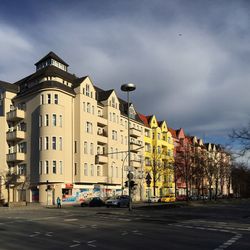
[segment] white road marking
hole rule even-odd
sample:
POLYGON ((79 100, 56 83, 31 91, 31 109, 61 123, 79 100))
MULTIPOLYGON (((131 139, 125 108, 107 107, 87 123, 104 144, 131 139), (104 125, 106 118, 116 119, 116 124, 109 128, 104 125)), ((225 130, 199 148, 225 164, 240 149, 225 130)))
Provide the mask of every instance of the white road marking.
POLYGON ((232 237, 232 238, 225 242, 221 245, 215 249, 213 250, 220 250, 225 249, 230 246, 242 237, 242 235, 240 234, 238 234, 232 237))
POLYGON ((32 234, 28 236, 30 237, 35 237, 41 234, 40 232, 35 232, 32 234))
POLYGON ((71 248, 76 247, 80 245, 80 241, 74 240, 73 239, 73 243, 77 243, 69 246, 71 248))
POLYGON ((64 219, 65 222, 77 221, 79 219, 64 219))
POLYGON ((47 232, 45 235, 45 236, 52 237, 53 232, 47 232))

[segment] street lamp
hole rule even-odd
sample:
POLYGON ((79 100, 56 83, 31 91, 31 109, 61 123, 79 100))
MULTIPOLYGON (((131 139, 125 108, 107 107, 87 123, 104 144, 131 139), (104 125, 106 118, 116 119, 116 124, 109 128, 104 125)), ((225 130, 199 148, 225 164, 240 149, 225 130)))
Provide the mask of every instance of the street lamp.
POLYGON ((129 92, 131 92, 135 90, 136 88, 135 84, 132 83, 122 84, 121 89, 122 91, 127 92, 127 97, 128 119, 128 181, 129 199, 129 211, 133 210, 132 209, 131 191, 130 183, 131 181, 131 175, 130 156, 130 116, 129 103, 130 101, 129 96, 129 92))

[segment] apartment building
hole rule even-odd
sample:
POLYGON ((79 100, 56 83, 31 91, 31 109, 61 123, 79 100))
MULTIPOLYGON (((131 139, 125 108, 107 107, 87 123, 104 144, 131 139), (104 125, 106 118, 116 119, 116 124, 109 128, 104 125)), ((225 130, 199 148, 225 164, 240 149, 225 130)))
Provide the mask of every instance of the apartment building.
POLYGON ((144 136, 145 148, 145 153, 144 157, 145 161, 145 171, 150 174, 152 179, 150 187, 146 190, 148 190, 147 196, 159 196, 175 195, 174 169, 174 142, 171 133, 168 129, 166 121, 157 121, 156 117, 155 115, 147 116, 139 113, 140 119, 144 122, 145 130, 144 136))
POLYGON ((91 196, 107 197, 116 194, 129 193, 124 184, 127 178, 128 164, 127 160, 128 140, 128 127, 130 127, 131 159, 131 170, 137 185, 133 193, 134 200, 143 199, 145 193, 143 184, 144 172, 143 162, 144 148, 144 125, 132 103, 128 103, 117 96, 115 90, 104 90, 94 85, 89 76, 78 77, 68 71, 69 65, 54 53, 51 52, 35 64, 37 70, 32 74, 14 83, 0 82, 0 157, 1 195, 5 200, 16 201, 39 202, 43 204, 53 204, 57 197, 61 197, 64 203, 80 202, 84 198, 91 196), (130 112, 130 126, 127 121, 128 105, 130 112))

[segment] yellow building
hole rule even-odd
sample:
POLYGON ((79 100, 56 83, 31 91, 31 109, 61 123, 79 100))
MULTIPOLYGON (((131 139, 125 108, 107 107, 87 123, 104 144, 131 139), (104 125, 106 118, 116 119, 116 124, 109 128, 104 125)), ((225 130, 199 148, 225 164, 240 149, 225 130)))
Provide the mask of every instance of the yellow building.
POLYGON ((150 116, 147 116, 140 114, 140 118, 144 123, 145 128, 144 135, 144 144, 145 142, 144 154, 145 172, 150 174, 151 178, 151 183, 147 196, 172 196, 175 194, 174 171, 174 157, 173 153, 174 149, 174 145, 171 133, 168 129, 166 121, 158 121, 154 115, 150 116))

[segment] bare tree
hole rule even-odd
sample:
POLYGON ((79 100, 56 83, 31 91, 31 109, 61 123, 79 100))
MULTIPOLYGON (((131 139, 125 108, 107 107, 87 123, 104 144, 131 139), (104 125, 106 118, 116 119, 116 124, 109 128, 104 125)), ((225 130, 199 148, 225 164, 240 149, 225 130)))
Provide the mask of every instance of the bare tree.
POLYGON ((231 139, 235 142, 238 142, 241 147, 240 150, 240 155, 244 155, 248 152, 250 151, 250 121, 247 126, 239 129, 234 129, 230 135, 229 135, 231 139))
POLYGON ((175 171, 176 171, 175 175, 177 180, 180 179, 184 180, 185 181, 186 191, 186 198, 188 202, 188 199, 190 191, 189 191, 191 184, 191 180, 193 176, 193 169, 194 171, 193 164, 193 158, 192 145, 188 143, 184 143, 184 140, 179 147, 178 145, 176 156, 175 159, 175 171))
POLYGON ((152 174, 152 180, 154 197, 156 194, 157 183, 162 177, 162 176, 166 175, 169 168, 169 166, 168 162, 165 161, 165 156, 166 158, 167 153, 163 148, 159 147, 153 147, 153 151, 151 159, 151 167, 149 172, 153 173, 152 174))

